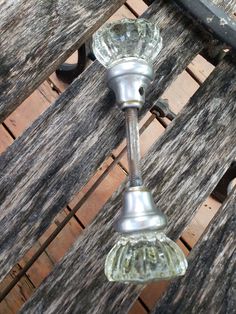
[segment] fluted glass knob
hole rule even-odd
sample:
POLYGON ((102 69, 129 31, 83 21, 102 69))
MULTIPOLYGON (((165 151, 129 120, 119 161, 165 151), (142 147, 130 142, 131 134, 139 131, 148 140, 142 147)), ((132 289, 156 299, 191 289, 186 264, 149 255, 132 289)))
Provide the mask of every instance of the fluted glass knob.
POLYGON ((148 63, 152 63, 162 48, 162 40, 160 36, 159 28, 153 23, 144 19, 133 20, 128 18, 108 24, 104 25, 101 29, 97 31, 93 37, 93 50, 99 62, 106 67, 110 67, 123 59, 132 58, 145 60, 148 63))
POLYGON ((128 235, 123 235, 113 247, 107 256, 105 264, 105 274, 110 281, 117 281, 127 283, 145 283, 151 281, 155 281, 174 278, 185 274, 187 267, 187 261, 182 251, 177 244, 168 238, 164 233, 160 232, 148 231, 150 232, 135 233, 128 235))

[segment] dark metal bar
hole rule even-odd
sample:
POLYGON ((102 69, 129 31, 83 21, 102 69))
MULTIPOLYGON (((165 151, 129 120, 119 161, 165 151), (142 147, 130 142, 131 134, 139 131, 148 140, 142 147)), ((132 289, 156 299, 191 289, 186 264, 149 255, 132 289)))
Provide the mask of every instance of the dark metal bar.
POLYGON ((161 118, 157 116, 155 117, 161 125, 165 128, 167 128, 168 124, 161 118))
POLYGON ((213 191, 211 195, 215 198, 222 203, 225 201, 229 193, 233 187, 233 184, 231 187, 231 183, 236 177, 236 161, 233 161, 231 165, 219 182, 213 191))
POLYGON ((69 84, 77 77, 83 72, 86 66, 87 60, 86 46, 84 43, 79 49, 77 53, 78 55, 78 60, 76 64, 70 64, 64 63, 56 70, 56 74, 59 79, 63 82, 69 84))
POLYGON ((236 51, 236 23, 220 8, 212 3, 212 1, 206 0, 174 0, 183 10, 184 8, 184 13, 186 13, 195 19, 199 24, 203 26, 212 34, 217 38, 231 47, 236 51))

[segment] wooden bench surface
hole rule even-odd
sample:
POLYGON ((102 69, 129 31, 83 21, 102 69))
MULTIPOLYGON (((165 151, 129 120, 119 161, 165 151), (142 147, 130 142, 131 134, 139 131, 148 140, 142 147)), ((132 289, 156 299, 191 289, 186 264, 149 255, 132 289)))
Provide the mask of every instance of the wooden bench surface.
MULTIPOLYGON (((46 230, 56 215, 84 185, 103 161, 124 138, 124 130, 120 112, 114 105, 113 95, 108 91, 104 77, 105 71, 96 61, 66 90, 54 104, 45 111, 21 137, 17 139, 0 158, 0 233, 0 278, 3 279, 9 271, 46 230)), ((144 159, 144 176, 148 187, 153 191, 156 202, 169 217, 168 234, 174 239, 178 238, 192 218, 203 201, 210 193, 236 155, 236 131, 235 84, 236 79, 235 62, 229 58, 218 66, 144 159)), ((105 206, 94 222, 87 227, 74 246, 57 266, 23 309, 23 313, 39 313, 46 312, 65 313, 65 311, 87 313, 126 313, 140 292, 142 288, 109 283, 103 275, 104 256, 116 239, 112 226, 121 205, 121 196, 123 185, 105 206)), ((69 38, 65 38, 60 28, 56 28, 54 37, 48 36, 49 44, 44 46, 42 56, 37 58, 39 46, 26 45, 24 51, 33 51, 31 64, 23 57, 10 73, 12 59, 4 60, 5 70, 0 75, 0 117, 3 119, 19 105, 69 54, 76 47, 87 39, 124 1, 111 2, 102 1, 96 4, 97 13, 94 17, 91 12, 96 9, 94 5, 80 3, 78 10, 65 24, 60 24, 64 31, 72 34, 69 38), (87 13, 82 18, 78 18, 84 9, 87 13), (49 64, 45 71, 39 71, 45 64, 49 64), (86 19, 87 28, 80 27, 86 19)), ((207 44, 196 26, 187 18, 183 16, 172 1, 155 1, 143 16, 158 23, 162 29, 164 47, 154 65, 156 75, 154 83, 148 93, 147 101, 141 113, 140 118, 146 113, 169 85, 186 67, 193 58, 207 44)), ((8 13, 0 27, 6 25, 6 35, 10 36, 11 25, 8 13)), ((26 21, 28 21, 33 5, 29 2, 25 11, 26 21)), ((15 57, 15 51, 13 43, 8 49, 9 56, 15 57)), ((170 293, 168 299, 161 300, 160 307, 171 299, 170 293)), ((18 32, 11 42, 19 42, 18 32)), ((23 34, 27 27, 23 26, 18 31, 23 34)), ((0 43, 5 47, 6 36, 0 43)), ((57 18, 53 14, 54 24, 57 18)))
MULTIPOLYGON (((95 62, 71 85, 51 107, 42 114, 39 118, 0 158, 0 199, 1 205, 4 210, 1 217, 0 231, 2 235, 0 242, 0 257, 4 262, 0 270, 0 279, 4 275, 43 233, 57 213, 70 201, 73 196, 85 183, 102 162, 121 141, 124 136, 124 128, 119 109, 114 106, 114 100, 106 85, 103 67, 95 62)), ((150 108, 152 103, 164 90, 173 79, 180 73, 203 46, 201 36, 185 29, 186 17, 179 18, 179 11, 173 10, 173 4, 166 5, 164 1, 159 3, 155 3, 145 16, 159 23, 163 30, 162 34, 165 45, 155 65, 156 79, 159 83, 152 86, 150 90, 147 102, 143 109, 142 115, 150 108)))
MULTIPOLYGON (((143 169, 147 186, 151 189, 158 206, 166 213, 169 218, 168 233, 171 238, 177 239, 194 215, 201 202, 213 188, 218 177, 223 174, 236 154, 236 139, 234 135, 236 131, 236 126, 234 122, 236 117, 235 96, 236 70, 231 62, 226 62, 218 67, 212 74, 166 131, 159 141, 154 146, 146 158, 143 169), (226 76, 230 83, 225 86, 226 76)), ((141 288, 136 286, 110 283, 106 280, 103 269, 106 252, 111 248, 117 236, 113 230, 113 224, 122 205, 120 194, 123 189, 123 185, 105 206, 94 221, 81 236, 73 247, 44 282, 31 299, 23 308, 22 313, 41 312, 51 312, 62 313, 66 311, 78 313, 90 311, 90 313, 125 313, 136 298, 141 288), (88 292, 92 297, 91 302, 88 302, 88 292)))

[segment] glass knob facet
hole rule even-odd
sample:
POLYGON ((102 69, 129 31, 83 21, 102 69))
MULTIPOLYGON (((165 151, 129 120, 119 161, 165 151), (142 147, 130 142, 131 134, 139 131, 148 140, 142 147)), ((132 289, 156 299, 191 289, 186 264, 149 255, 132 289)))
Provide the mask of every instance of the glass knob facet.
POLYGON ((128 235, 123 235, 113 247, 107 256, 105 264, 105 273, 109 281, 117 281, 127 283, 135 283, 140 284, 147 282, 174 278, 185 274, 187 267, 187 261, 182 251, 176 243, 171 240, 162 232, 157 232, 149 231, 151 232, 135 233, 128 235))
POLYGON ((162 41, 159 30, 156 24, 144 19, 133 20, 131 19, 123 19, 123 20, 104 25, 102 28, 97 31, 93 37, 93 50, 98 61, 106 67, 111 67, 123 59, 131 58, 144 60, 148 63, 152 63, 162 48, 162 41))

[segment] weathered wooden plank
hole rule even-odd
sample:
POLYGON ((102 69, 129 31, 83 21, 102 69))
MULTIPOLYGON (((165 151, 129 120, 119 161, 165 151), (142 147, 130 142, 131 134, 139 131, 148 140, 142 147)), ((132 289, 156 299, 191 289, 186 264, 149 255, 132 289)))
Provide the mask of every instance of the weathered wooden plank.
MULTIPOLYGON (((167 99, 172 110, 177 113, 181 110, 190 98, 196 91, 199 87, 196 81, 184 70, 178 77, 167 89, 162 96, 162 98, 167 99)), ((196 241, 204 231, 210 220, 216 211, 215 206, 216 201, 215 201, 209 196, 204 203, 208 203, 203 205, 198 209, 197 213, 191 222, 187 227, 181 237, 191 248, 193 245, 194 241, 196 241)), ((157 301, 166 290, 169 282, 165 281, 148 284, 142 292, 140 298, 148 308, 150 311, 154 308, 157 301)), ((148 132, 147 136, 142 141, 142 136, 140 137, 141 147, 141 152, 146 147, 146 153, 151 146, 150 144, 155 142, 160 134, 161 133, 155 130, 148 132)), ((200 74, 203 67, 201 68, 202 63, 199 64, 199 60, 200 54, 194 60, 194 68, 196 74, 200 74)), ((210 73, 206 73, 206 77, 210 75, 210 73)), ((187 249, 182 245, 182 249, 187 249)), ((183 242, 177 241, 178 244, 183 242)))
MULTIPOLYGON (((122 168, 116 165, 111 171, 107 173, 106 177, 103 179, 99 185, 77 212, 76 215, 85 227, 92 221, 100 210, 118 188, 125 179, 126 175, 122 168)), ((102 165, 96 173, 91 179, 83 188, 73 199, 69 204, 70 208, 74 208, 79 201, 86 195, 88 191, 93 185, 97 181, 110 165, 113 161, 113 158, 108 158, 102 165)))
MULTIPOLYGON (((189 104, 185 107, 154 146, 146 158, 144 165, 144 176, 147 186, 152 190, 156 203, 169 217, 167 232, 171 238, 177 239, 193 216, 201 203, 212 190, 229 165, 236 153, 235 123, 236 115, 235 99, 236 95, 236 72, 231 62, 227 61, 217 68, 191 99, 189 104)), ((122 204, 122 198, 120 194, 125 186, 121 187, 104 207, 93 222, 84 232, 73 247, 44 282, 31 299, 23 308, 21 313, 78 313, 125 313, 137 296, 142 288, 137 286, 109 283, 105 277, 103 268, 105 256, 118 236, 113 229, 113 224, 117 217, 122 204)))
POLYGON ((31 1, 21 0, 12 2, 11 0, 1 0, 0 27, 0 34, 1 32, 0 45, 1 54, 0 63, 0 123, 25 99, 74 51, 91 36, 93 32, 109 18, 125 1, 123 0, 105 0, 91 1, 83 0, 79 1, 75 0, 69 1, 65 0, 49 1, 31 1))
MULTIPOLYGON (((45 250, 53 263, 57 263, 65 254, 73 244, 75 242, 79 235, 83 230, 79 223, 74 219, 76 218, 72 218, 61 231, 49 246, 45 250)), ((57 215, 54 221, 54 222, 40 238, 39 241, 41 245, 43 244, 56 228, 65 218, 68 214, 68 210, 65 209, 57 215)))
POLYGON ((197 314, 235 313, 236 306, 235 289, 236 282, 235 261, 236 256, 235 251, 235 242, 236 222, 235 218, 236 206, 236 189, 235 189, 216 215, 200 240, 191 253, 189 259, 189 267, 185 276, 180 280, 176 280, 165 295, 160 301, 153 313, 176 314, 188 313, 197 314))
POLYGON ((38 116, 49 107, 51 102, 55 100, 58 96, 55 92, 53 92, 50 86, 47 82, 45 82, 39 86, 39 88, 32 93, 14 112, 10 114, 4 122, 8 128, 15 137, 19 137, 23 133, 25 129, 27 129, 38 116))
POLYGON ((130 9, 132 9, 133 12, 135 12, 136 16, 139 16, 144 13, 147 8, 148 7, 146 3, 142 0, 127 0, 126 3, 130 9))
MULTIPOLYGON (((53 241, 45 250, 43 254, 34 262, 27 272, 27 275, 33 283, 35 287, 38 287, 42 281, 52 270, 56 262, 57 262, 63 257, 65 253, 73 244, 73 243, 77 238, 82 229, 78 222, 73 218, 72 218, 68 224, 64 227, 58 235, 53 241)), ((29 260, 33 257, 40 248, 40 247, 48 238, 56 228, 64 219, 68 215, 68 210, 64 208, 56 217, 53 222, 47 230, 27 253, 19 263, 20 267, 24 267, 29 260)))
MULTIPOLYGON (((80 221, 85 225, 86 225, 93 220, 98 212, 104 205, 113 193, 118 187, 124 179, 125 174, 119 166, 116 166, 106 177, 99 186, 78 211, 76 214, 80 221)), ((32 266, 26 274, 37 288, 43 280, 52 270, 52 259, 54 262, 54 254, 55 252, 61 256, 65 255, 62 249, 64 242, 68 243, 69 247, 70 229, 68 233, 68 228, 63 228, 60 239, 55 239, 51 245, 52 255, 49 247, 32 266)), ((164 93, 163 97, 168 98, 169 96, 171 100, 181 103, 182 107, 185 105, 186 101, 196 90, 194 81, 184 70, 171 85, 172 88, 168 89, 168 93, 164 93)), ((141 153, 148 150, 164 130, 160 123, 155 119, 142 134, 140 139, 141 143, 141 153)), ((109 158, 110 160, 105 161, 96 174, 90 181, 69 204, 72 209, 76 204, 106 168, 113 159, 109 158)), ((145 289, 145 298, 141 297, 147 306, 151 301, 155 305, 158 292, 160 290, 160 286, 151 285, 150 287, 145 289)), ((24 257, 24 261, 18 263, 22 266, 24 266, 25 262, 34 255, 39 248, 39 241, 42 242, 42 237, 46 239, 50 233, 51 227, 42 236, 24 257)), ((137 311, 141 308, 136 305, 131 307, 133 312, 137 311)), ((141 124, 143 124, 151 114, 148 114, 142 119, 141 124)), ((20 106, 15 111, 15 112, 19 110, 20 106)), ((174 102, 170 102, 171 105, 175 103, 174 102)), ((188 237, 191 230, 190 228, 188 235, 188 237)), ((30 106, 27 110, 31 110, 30 106)))
POLYGON ((129 312, 128 314, 146 314, 148 313, 138 300, 134 303, 134 304, 132 308, 129 312))
POLYGON ((211 0, 213 3, 220 7, 228 14, 233 18, 235 18, 236 8, 236 1, 234 0, 226 0, 228 1, 222 0, 211 0))
MULTIPOLYGON (((114 99, 108 91, 104 76, 105 70, 96 62, 85 71, 38 120, 18 139, 14 143, 0 159, 0 201, 1 205, 0 216, 0 258, 1 262, 0 273, 1 279, 41 235, 50 224, 53 218, 72 198, 87 181, 103 161, 121 141, 124 136, 124 123, 119 109, 114 106, 114 99)), ((145 113, 173 79, 180 73, 203 46, 202 38, 187 18, 182 16, 180 12, 171 1, 167 2, 163 0, 155 3, 148 10, 145 17, 157 22, 163 29, 162 34, 164 42, 164 47, 155 63, 156 79, 157 83, 150 88, 148 101, 141 113, 145 113)))
POLYGON ((210 74, 214 69, 214 65, 213 65, 205 59, 200 55, 197 55, 188 66, 187 71, 188 69, 188 73, 189 73, 196 79, 201 85, 210 74))
MULTIPOLYGON (((34 285, 32 283, 26 275, 21 278, 21 279, 17 284, 6 297, 3 302, 0 302, 0 313, 3 314, 17 313, 22 306, 26 301, 32 294, 35 289, 34 285), (4 305, 8 305, 7 307, 4 305)), ((0 292, 3 291, 6 286, 12 281, 19 270, 21 269, 19 265, 15 265, 13 269, 11 271, 6 277, 3 282, 0 283, 0 292)))

